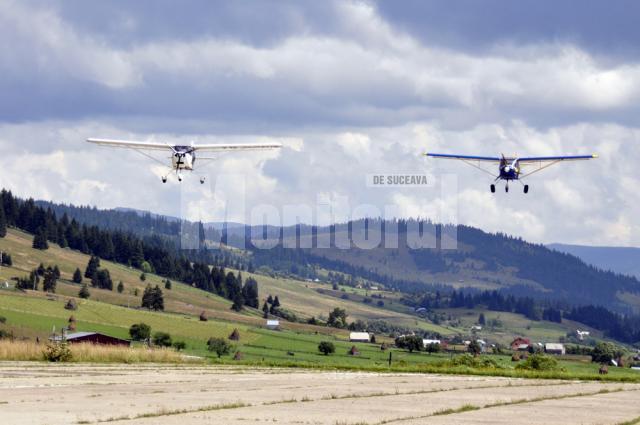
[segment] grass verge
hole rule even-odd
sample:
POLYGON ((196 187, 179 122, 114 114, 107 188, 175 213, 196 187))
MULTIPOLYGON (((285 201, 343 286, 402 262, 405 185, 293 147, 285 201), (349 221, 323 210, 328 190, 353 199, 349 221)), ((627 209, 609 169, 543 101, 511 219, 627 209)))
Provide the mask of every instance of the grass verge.
MULTIPOLYGON (((117 346, 107 346, 88 344, 69 344, 72 355, 71 362, 110 363, 192 363, 198 360, 191 357, 186 357, 179 353, 170 349, 154 349, 117 346)), ((0 360, 11 361, 45 361, 43 351, 47 345, 26 341, 20 341, 0 340, 0 360)))

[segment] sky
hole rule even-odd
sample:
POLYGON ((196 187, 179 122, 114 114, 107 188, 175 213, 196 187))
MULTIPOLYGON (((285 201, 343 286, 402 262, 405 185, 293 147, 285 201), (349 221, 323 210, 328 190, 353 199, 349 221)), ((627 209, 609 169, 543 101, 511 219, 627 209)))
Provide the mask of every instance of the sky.
POLYGON ((0 148, 3 152, 0 185, 20 196, 107 208, 126 207, 211 221, 245 221, 271 210, 270 220, 291 225, 291 210, 310 210, 317 223, 382 214, 448 221, 520 236, 530 241, 640 247, 640 182, 636 171, 640 156, 640 26, 640 3, 633 1, 415 1, 251 1, 164 1, 0 0, 0 148), (276 141, 283 143, 281 151, 224 155, 202 170, 210 177, 203 186, 193 177, 161 184, 162 166, 135 152, 105 149, 84 142, 89 137, 188 143, 276 141), (558 165, 531 177, 529 195, 516 183, 507 195, 500 186, 496 194, 489 193, 490 176, 459 162, 426 159, 423 152, 521 156, 598 153, 599 160, 558 165), (415 175, 428 175, 428 186, 374 187, 368 183, 371 175, 415 175), (229 199, 242 190, 244 208, 230 206, 229 199), (326 214, 326 204, 332 205, 333 215, 326 214))

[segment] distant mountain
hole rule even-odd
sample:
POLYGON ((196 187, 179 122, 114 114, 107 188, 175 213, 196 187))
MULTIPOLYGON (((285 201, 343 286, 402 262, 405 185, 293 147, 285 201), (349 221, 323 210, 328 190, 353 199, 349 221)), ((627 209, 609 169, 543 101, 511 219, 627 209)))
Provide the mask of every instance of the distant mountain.
POLYGON ((617 273, 634 276, 640 279, 640 248, 626 247, 600 247, 563 244, 556 243, 547 245, 551 249, 576 256, 586 263, 604 270, 609 270, 617 273))

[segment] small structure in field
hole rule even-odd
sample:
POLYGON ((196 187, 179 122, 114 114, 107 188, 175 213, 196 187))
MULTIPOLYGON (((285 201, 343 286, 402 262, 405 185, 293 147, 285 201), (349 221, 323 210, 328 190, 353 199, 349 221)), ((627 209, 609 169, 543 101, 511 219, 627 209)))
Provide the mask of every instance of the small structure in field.
POLYGON ((67 336, 56 335, 50 338, 51 341, 58 342, 65 340, 70 343, 89 343, 101 345, 107 345, 130 346, 130 341, 128 340, 110 336, 95 332, 76 332, 65 335, 67 336))
POLYGON ((559 343, 546 343, 544 347, 546 354, 565 355, 566 353, 565 347, 563 344, 559 343))
POLYGON ((590 332, 588 331, 583 331, 579 329, 577 329, 576 331, 576 335, 578 339, 578 340, 583 341, 585 338, 590 336, 590 332))
POLYGON ((352 356, 356 356, 360 355, 360 353, 356 346, 352 346, 348 352, 348 354, 352 356))
POLYGON ((266 321, 266 328, 272 330, 279 330, 280 326, 280 324, 279 320, 276 320, 270 319, 266 321))
POLYGON ((426 347, 433 344, 442 345, 440 339, 423 339, 423 347, 427 348, 426 347))
POLYGON ((234 329, 232 333, 229 335, 229 339, 235 341, 239 341, 240 339, 240 334, 237 328, 235 329, 234 329))
POLYGON ((517 337, 512 341, 511 345, 511 349, 514 351, 527 351, 529 347, 531 344, 530 340, 527 338, 517 337))
POLYGON ((362 342, 366 343, 370 342, 370 334, 367 332, 351 332, 349 337, 349 341, 352 342, 362 342))

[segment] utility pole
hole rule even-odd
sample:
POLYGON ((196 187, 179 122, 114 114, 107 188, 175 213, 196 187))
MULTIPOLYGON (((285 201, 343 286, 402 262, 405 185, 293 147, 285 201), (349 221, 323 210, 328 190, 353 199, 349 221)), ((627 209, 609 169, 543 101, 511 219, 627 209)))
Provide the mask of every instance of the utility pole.
POLYGON ((390 368, 392 364, 392 351, 389 351, 389 355, 388 364, 390 368))

